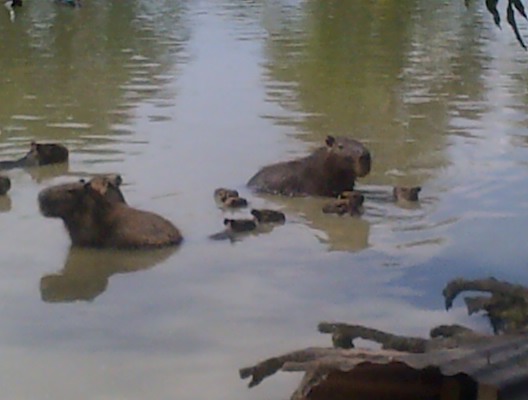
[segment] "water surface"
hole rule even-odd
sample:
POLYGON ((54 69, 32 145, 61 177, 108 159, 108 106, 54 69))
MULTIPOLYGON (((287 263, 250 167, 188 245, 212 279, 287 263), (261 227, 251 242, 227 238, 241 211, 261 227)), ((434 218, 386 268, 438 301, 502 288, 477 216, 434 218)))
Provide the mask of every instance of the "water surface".
POLYGON ((434 324, 457 322, 488 330, 482 318, 466 316, 460 301, 450 313, 444 311, 440 291, 453 277, 496 277, 528 285, 524 233, 528 217, 526 56, 509 30, 498 31, 481 4, 467 9, 460 2, 394 1, 274 0, 266 2, 226 0, 120 1, 91 0, 80 9, 62 8, 50 1, 27 2, 12 24, 0 11, 0 159, 24 155, 30 140, 63 142, 72 150, 69 165, 9 172, 13 190, 0 201, 2 267, 0 271, 0 388, 8 399, 255 399, 286 398, 300 379, 283 374, 248 392, 236 370, 266 357, 310 345, 329 345, 329 339, 315 332, 319 320, 334 320, 366 324, 403 334, 425 335, 434 324), (109 172, 122 174, 129 204, 160 213, 176 223, 186 238, 180 249, 143 253, 72 249, 61 221, 41 217, 36 200, 39 191, 50 185, 109 172), (322 198, 290 199, 256 195, 245 188, 245 183, 262 165, 306 154, 323 143, 326 134, 348 135, 366 143, 373 155, 373 171, 358 184, 367 194, 366 213, 360 218, 334 217, 321 214, 322 198), (210 241, 207 236, 221 229, 223 217, 249 212, 226 213, 216 207, 211 193, 219 185, 238 189, 256 207, 283 209, 289 222, 265 234, 248 236, 235 243, 210 241), (420 207, 401 208, 386 199, 393 185, 422 185, 420 207))

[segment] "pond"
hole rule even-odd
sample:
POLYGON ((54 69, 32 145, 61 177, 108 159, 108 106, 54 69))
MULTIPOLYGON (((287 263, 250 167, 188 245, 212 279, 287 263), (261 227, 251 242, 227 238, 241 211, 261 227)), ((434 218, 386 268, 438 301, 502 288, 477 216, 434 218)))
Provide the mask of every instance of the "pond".
POLYGON ((231 0, 86 0, 81 9, 64 8, 51 1, 26 1, 11 24, 8 14, 0 12, 0 159, 13 159, 25 153, 31 140, 63 142, 71 151, 69 165, 9 171, 13 189, 0 202, 1 240, 0 297, 0 385, 4 399, 285 399, 301 376, 284 374, 248 391, 237 370, 269 356, 312 345, 329 345, 329 338, 316 332, 317 323, 323 320, 365 324, 402 334, 425 336, 434 324, 459 323, 489 331, 482 317, 468 317, 460 300, 447 314, 440 292, 448 280, 460 276, 475 278, 491 276, 528 285, 528 251, 524 237, 528 219, 527 58, 508 27, 498 30, 483 5, 419 0, 382 1, 294 0, 247 1, 231 0), (177 224, 186 238, 180 249, 140 253, 72 248, 61 221, 42 217, 36 200, 39 191, 51 185, 85 178, 97 173, 121 173, 124 193, 130 205, 159 213, 177 224), (357 184, 366 193, 365 214, 359 218, 322 215, 323 199, 264 196, 249 191, 244 184, 261 166, 304 155, 322 144, 327 134, 351 136, 365 143, 373 155, 373 170, 357 184), (236 242, 210 240, 207 236, 221 230, 224 217, 248 215, 248 209, 228 214, 213 202, 213 189, 222 186, 238 189, 254 206, 284 210, 288 222, 265 234, 249 235, 236 242), (421 185, 420 206, 404 209, 386 199, 393 185, 421 185))

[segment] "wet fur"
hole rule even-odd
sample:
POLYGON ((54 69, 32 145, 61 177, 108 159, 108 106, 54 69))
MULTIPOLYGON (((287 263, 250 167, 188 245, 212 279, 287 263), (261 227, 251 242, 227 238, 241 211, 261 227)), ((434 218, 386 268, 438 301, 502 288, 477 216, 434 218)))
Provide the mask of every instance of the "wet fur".
POLYGON ((30 150, 26 154, 25 156, 17 160, 11 161, 0 161, 0 169, 4 169, 23 168, 39 166, 60 163, 67 162, 69 157, 69 152, 67 148, 61 144, 51 143, 46 143, 42 144, 34 142, 31 142, 30 150))
POLYGON ((69 188, 67 192, 62 199, 54 199, 54 212, 50 212, 48 199, 51 188, 44 191, 39 195, 39 202, 45 216, 62 218, 70 236, 73 245, 91 247, 114 248, 152 248, 169 246, 181 243, 182 237, 178 229, 169 221, 156 214, 130 207, 116 195, 116 187, 107 180, 95 178, 89 182, 69 188))
POLYGON ((293 196, 314 195, 334 197, 344 191, 353 190, 356 178, 365 176, 370 172, 371 162, 370 153, 360 142, 347 138, 334 138, 329 136, 326 141, 327 145, 316 150, 308 156, 295 160, 274 164, 263 168, 249 180, 248 186, 258 191, 293 196))

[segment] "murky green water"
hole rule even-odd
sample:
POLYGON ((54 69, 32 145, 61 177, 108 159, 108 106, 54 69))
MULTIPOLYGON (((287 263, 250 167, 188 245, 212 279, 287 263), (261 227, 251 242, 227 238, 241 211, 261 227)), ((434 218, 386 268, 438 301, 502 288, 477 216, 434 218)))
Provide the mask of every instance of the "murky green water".
POLYGON ((282 375, 248 392, 236 370, 265 357, 305 346, 329 344, 329 339, 315 332, 321 319, 361 323, 404 334, 425 335, 434 324, 456 322, 486 329, 482 319, 466 317, 460 301, 452 312, 444 312, 440 292, 446 281, 457 276, 503 278, 528 285, 528 251, 524 240, 528 217, 527 58, 508 29, 497 31, 481 5, 466 10, 461 2, 399 1, 276 0, 268 1, 205 0, 157 1, 86 0, 83 9, 60 8, 51 1, 27 1, 13 24, 0 9, 0 159, 22 156, 31 139, 64 142, 71 150, 70 166, 9 171, 13 186, 8 198, 0 199, 1 242, 0 295, 0 388, 4 399, 285 399, 300 377, 282 375), (160 213, 175 222, 187 238, 179 250, 143 254, 72 249, 61 222, 40 216, 35 198, 43 187, 103 172, 118 172, 124 177, 124 191, 129 204, 160 213), (327 134, 350 135, 365 142, 373 153, 373 172, 359 184, 367 193, 366 214, 360 219, 336 218, 320 213, 321 199, 288 199, 258 196, 245 189, 245 181, 263 165, 301 155, 320 144, 327 134), (253 235, 235 243, 210 241, 206 236, 220 230, 225 213, 216 208, 211 192, 218 186, 238 188, 254 205, 284 209, 289 222, 263 235, 253 235), (423 186, 421 206, 413 209, 400 208, 383 198, 396 183, 423 186))

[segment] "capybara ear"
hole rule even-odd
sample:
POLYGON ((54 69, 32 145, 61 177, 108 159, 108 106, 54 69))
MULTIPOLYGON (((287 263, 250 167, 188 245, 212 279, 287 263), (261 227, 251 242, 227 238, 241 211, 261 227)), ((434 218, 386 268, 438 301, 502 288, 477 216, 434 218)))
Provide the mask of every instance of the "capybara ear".
POLYGON ((79 181, 79 183, 85 184, 86 183, 85 179, 81 178, 79 181))
POLYGON ((325 140, 325 142, 328 147, 332 147, 335 143, 335 141, 336 141, 334 137, 330 135, 329 134, 325 140))
POLYGON ((106 193, 108 186, 108 180, 104 178, 94 178, 87 184, 90 185, 91 189, 94 190, 102 195, 106 193))
POLYGON ((114 185, 118 187, 122 184, 123 180, 121 176, 122 175, 117 174, 114 176, 113 183, 114 185))
POLYGON ((230 219, 226 219, 228 218, 224 219, 223 224, 226 226, 230 224, 232 220, 230 219))
POLYGON ((414 188, 416 192, 417 193, 418 193, 422 190, 421 186, 418 186, 414 188))

